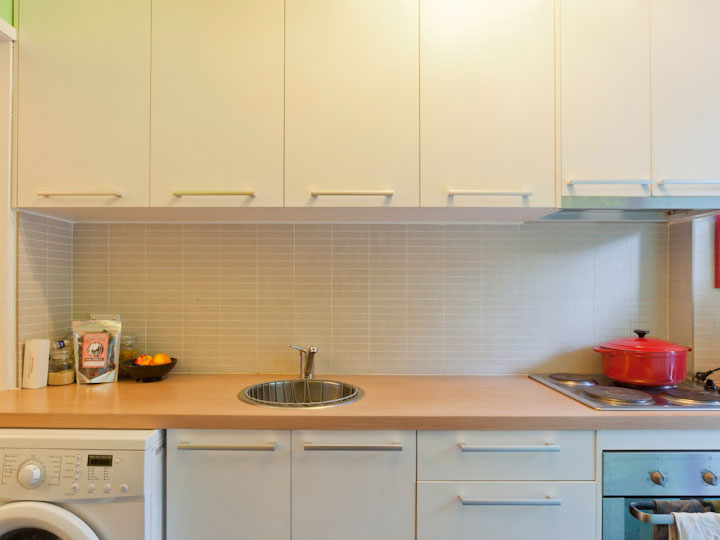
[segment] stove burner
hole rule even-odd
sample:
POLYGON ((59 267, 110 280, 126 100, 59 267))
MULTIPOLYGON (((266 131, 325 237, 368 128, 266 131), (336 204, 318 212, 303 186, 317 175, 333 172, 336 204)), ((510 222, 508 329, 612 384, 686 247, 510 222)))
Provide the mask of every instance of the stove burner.
POLYGON ((548 378, 567 385, 588 386, 592 386, 597 384, 597 381, 592 376, 580 374, 568 373, 555 373, 548 375, 548 378))
POLYGON ((662 395, 672 401, 682 404, 687 404, 691 405, 698 404, 720 404, 720 395, 712 393, 707 391, 690 389, 673 388, 666 390, 662 395))
POLYGON ((605 386, 597 386, 582 390, 582 393, 591 398, 606 402, 613 404, 640 404, 638 405, 652 403, 653 399, 651 395, 645 392, 628 388, 605 386))

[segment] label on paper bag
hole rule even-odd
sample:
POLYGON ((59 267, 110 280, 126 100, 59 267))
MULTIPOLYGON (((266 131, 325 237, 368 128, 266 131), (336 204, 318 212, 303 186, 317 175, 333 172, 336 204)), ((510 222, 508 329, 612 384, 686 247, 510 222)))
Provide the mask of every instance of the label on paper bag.
POLYGON ((82 351, 81 366, 84 368, 106 368, 108 365, 108 358, 110 334, 105 331, 100 333, 89 333, 84 335, 82 351))

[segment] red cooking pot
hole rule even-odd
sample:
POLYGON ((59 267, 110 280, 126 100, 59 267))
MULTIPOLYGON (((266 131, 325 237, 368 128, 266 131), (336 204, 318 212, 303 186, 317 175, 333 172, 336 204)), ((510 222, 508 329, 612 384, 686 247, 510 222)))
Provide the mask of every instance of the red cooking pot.
POLYGON ((675 386, 686 378, 687 353, 692 348, 685 347, 663 340, 645 337, 650 331, 636 330, 637 338, 623 338, 610 341, 593 349, 602 355, 602 369, 604 374, 615 381, 626 384, 646 386, 675 386))

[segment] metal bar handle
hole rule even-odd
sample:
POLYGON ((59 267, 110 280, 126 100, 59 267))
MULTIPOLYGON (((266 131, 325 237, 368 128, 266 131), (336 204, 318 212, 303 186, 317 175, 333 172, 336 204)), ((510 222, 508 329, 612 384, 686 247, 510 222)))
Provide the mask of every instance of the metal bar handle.
POLYGON ((239 444, 195 444, 183 441, 177 444, 177 450, 199 450, 204 451, 208 450, 217 451, 275 451, 277 447, 277 443, 274 442, 266 444, 245 445, 239 444))
POLYGON ((71 197, 75 196, 84 197, 114 197, 118 198, 123 197, 121 193, 117 191, 105 192, 55 192, 39 191, 36 192, 37 196, 48 197, 71 197))
POLYGON ((450 189, 447 193, 448 197, 457 196, 512 196, 529 197, 533 195, 533 193, 529 191, 515 190, 462 190, 450 189))
POLYGON ((474 446, 463 443, 458 443, 458 446, 462 452, 560 452, 560 446, 554 443, 548 443, 541 445, 523 445, 493 446, 474 446))
POLYGON ((562 506, 562 500, 548 497, 539 499, 482 499, 466 498, 460 495, 459 494, 458 498, 463 506, 562 506))
POLYGON ((656 182, 660 185, 720 185, 720 179, 661 179, 656 182))
POLYGON ((639 185, 644 186, 654 184, 653 180, 649 179, 621 179, 615 180, 593 179, 569 179, 566 185, 574 185, 578 184, 587 185, 639 185))
POLYGON ((253 190, 214 190, 216 191, 208 190, 176 190, 171 193, 174 197, 194 196, 243 196, 252 197, 256 195, 253 190))
POLYGON ((304 443, 304 451, 402 451, 404 446, 400 443, 380 444, 361 445, 351 444, 320 444, 304 443))
POLYGON ((391 197, 395 194, 393 190, 314 190, 310 192, 312 197, 325 196, 376 196, 391 197))
POLYGON ((672 514, 652 514, 641 511, 644 510, 654 510, 655 506, 653 502, 648 502, 639 501, 629 503, 629 512, 634 518, 640 521, 654 525, 672 525, 675 521, 672 514))

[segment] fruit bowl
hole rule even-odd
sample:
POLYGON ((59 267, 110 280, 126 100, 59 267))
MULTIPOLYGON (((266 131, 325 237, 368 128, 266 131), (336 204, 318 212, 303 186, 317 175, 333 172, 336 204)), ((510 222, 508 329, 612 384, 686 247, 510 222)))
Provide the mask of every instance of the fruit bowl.
POLYGON ((176 366, 177 360, 176 358, 172 358, 170 363, 155 365, 136 365, 134 360, 129 360, 121 363, 121 366, 127 375, 139 382, 151 382, 160 380, 176 366))

